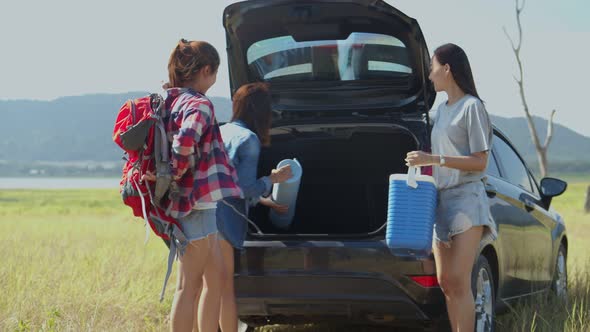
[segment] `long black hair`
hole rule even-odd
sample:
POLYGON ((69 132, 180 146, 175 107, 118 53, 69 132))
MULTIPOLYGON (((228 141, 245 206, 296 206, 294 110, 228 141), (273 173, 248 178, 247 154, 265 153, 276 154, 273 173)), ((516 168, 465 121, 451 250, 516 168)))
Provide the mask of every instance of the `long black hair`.
POLYGON ((443 66, 447 64, 449 65, 455 81, 459 87, 464 93, 469 94, 477 98, 483 102, 478 93, 475 84, 470 64, 466 54, 462 48, 452 43, 448 43, 437 48, 434 53, 437 60, 443 66))

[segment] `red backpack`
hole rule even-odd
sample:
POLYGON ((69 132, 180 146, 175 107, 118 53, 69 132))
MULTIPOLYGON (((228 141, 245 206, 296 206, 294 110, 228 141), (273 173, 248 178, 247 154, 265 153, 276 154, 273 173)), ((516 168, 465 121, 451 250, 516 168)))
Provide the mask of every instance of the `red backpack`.
POLYGON ((120 185, 120 190, 124 204, 131 208, 134 216, 141 217, 146 221, 146 241, 149 234, 148 224, 159 237, 170 241, 169 223, 180 227, 176 220, 167 216, 159 203, 168 193, 172 185, 169 161, 170 153, 170 142, 166 134, 166 124, 168 117, 163 98, 156 93, 151 95, 128 101, 120 108, 113 130, 113 141, 125 151, 126 155, 120 185), (142 176, 149 171, 157 176, 155 183, 142 180, 142 176), (151 217, 157 215, 157 220, 151 217))
POLYGON ((170 249, 166 274, 159 301, 163 300, 167 282, 170 276, 173 262, 178 252, 182 253, 188 244, 181 227, 177 220, 168 216, 163 208, 161 203, 163 198, 178 195, 178 189, 173 181, 171 176, 170 157, 171 141, 166 133, 167 123, 170 115, 161 96, 156 93, 145 97, 127 101, 120 109, 114 126, 113 135, 113 141, 124 150, 127 156, 123 168, 120 192, 125 205, 131 207, 134 215, 138 217, 143 217, 146 223, 146 243, 149 235, 149 228, 166 242, 170 249), (142 176, 149 171, 157 177, 155 182, 142 181, 142 176))

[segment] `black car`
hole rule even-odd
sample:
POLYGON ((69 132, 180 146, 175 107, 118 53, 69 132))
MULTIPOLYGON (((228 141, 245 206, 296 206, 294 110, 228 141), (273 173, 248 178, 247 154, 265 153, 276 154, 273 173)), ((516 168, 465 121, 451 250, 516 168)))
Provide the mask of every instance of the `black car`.
MULTIPOLYGON (((252 227, 243 250, 236 254, 236 293, 240 319, 249 326, 331 321, 370 325, 433 327, 443 326, 446 315, 444 297, 437 283, 433 257, 419 258, 393 254, 384 243, 389 174, 408 172, 403 159, 408 151, 430 149, 430 124, 428 113, 434 102, 435 92, 428 78, 430 56, 418 22, 380 0, 254 0, 232 4, 225 9, 223 20, 227 35, 228 58, 232 93, 244 83, 263 81, 270 82, 273 99, 272 145, 262 150, 258 173, 267 174, 282 159, 297 157, 304 169, 293 225, 286 230, 273 227, 265 207, 252 208, 250 216, 260 230, 252 227)), ((513 300, 552 289, 565 297, 567 241, 564 222, 558 214, 550 209, 551 198, 562 193, 568 184, 557 179, 545 178, 539 184, 504 134, 494 128, 494 147, 489 159, 486 187, 499 235, 496 241, 483 240, 473 272, 478 331, 492 331, 495 314, 513 300)))

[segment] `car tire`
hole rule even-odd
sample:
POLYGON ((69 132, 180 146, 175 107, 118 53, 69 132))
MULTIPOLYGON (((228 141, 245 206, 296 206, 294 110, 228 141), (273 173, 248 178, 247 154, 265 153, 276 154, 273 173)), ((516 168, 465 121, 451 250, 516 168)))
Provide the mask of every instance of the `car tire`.
POLYGON ((555 267, 552 280, 551 289, 554 295, 561 301, 565 303, 569 302, 568 301, 568 297, 567 262, 567 257, 565 248, 562 243, 559 248, 557 253, 555 267))
POLYGON ((472 288, 475 304, 475 332, 495 332, 495 321, 496 317, 495 306, 496 302, 495 293, 494 277, 493 272, 489 263, 485 256, 480 255, 477 260, 472 273, 472 288))

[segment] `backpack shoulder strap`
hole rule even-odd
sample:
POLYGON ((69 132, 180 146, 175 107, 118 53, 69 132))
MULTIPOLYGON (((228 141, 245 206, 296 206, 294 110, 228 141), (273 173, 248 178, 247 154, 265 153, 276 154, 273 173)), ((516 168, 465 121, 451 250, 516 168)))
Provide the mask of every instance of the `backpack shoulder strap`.
POLYGON ((135 124, 136 122, 136 110, 135 101, 133 100, 129 100, 128 102, 131 110, 132 119, 132 123, 135 124))

